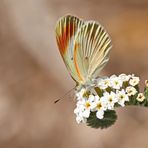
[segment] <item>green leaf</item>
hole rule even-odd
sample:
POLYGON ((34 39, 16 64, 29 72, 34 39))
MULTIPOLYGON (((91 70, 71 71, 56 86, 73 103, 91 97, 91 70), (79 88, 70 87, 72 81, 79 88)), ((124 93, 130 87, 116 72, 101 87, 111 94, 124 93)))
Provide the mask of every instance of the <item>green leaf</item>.
POLYGON ((106 112, 105 110, 104 117, 103 119, 98 119, 96 116, 96 112, 91 112, 90 116, 87 120, 87 125, 92 127, 93 128, 98 128, 103 129, 109 127, 114 124, 117 119, 117 116, 115 111, 113 110, 107 110, 106 112))

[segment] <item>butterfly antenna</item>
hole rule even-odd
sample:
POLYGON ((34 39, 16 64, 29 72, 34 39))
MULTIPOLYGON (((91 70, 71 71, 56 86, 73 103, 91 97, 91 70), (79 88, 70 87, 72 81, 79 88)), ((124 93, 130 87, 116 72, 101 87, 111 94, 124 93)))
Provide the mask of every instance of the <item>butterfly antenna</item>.
POLYGON ((55 104, 64 99, 64 97, 70 93, 75 87, 74 87, 67 92, 60 98, 54 101, 54 105, 55 104))

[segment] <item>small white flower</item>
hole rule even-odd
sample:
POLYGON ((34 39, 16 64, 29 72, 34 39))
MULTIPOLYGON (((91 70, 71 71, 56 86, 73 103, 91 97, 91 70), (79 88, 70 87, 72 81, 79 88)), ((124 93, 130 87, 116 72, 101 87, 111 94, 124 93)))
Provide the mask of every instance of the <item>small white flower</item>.
POLYGON ((76 120, 78 124, 82 121, 82 118, 80 116, 76 116, 76 120))
POLYGON ((88 100, 90 104, 94 102, 95 100, 95 96, 93 95, 89 95, 88 100))
POLYGON ((116 97, 116 94, 113 92, 110 93, 106 92, 103 94, 103 99, 106 100, 107 108, 107 109, 111 110, 114 109, 114 106, 117 101, 118 101, 116 97))
POLYGON ((83 98, 84 93, 87 91, 85 88, 84 88, 83 87, 80 91, 76 92, 77 101, 78 100, 84 99, 83 98))
POLYGON ((94 95, 94 99, 91 103, 91 111, 96 111, 96 108, 98 100, 100 100, 100 98, 97 94, 95 97, 94 95))
POLYGON ((87 121, 87 119, 83 117, 82 118, 79 114, 79 116, 76 116, 76 120, 78 124, 82 122, 82 123, 86 123, 87 121))
POLYGON ((100 103, 98 103, 97 107, 98 109, 96 113, 96 117, 99 119, 103 119, 104 117, 104 111, 106 110, 101 109, 102 107, 101 108, 102 104, 100 103))
POLYGON ((110 79, 111 87, 115 89, 120 89, 122 87, 123 81, 118 77, 114 75, 110 77, 110 79))
POLYGON ((100 98, 97 94, 95 97, 95 98, 94 102, 90 105, 92 105, 91 110, 93 111, 102 110, 106 110, 106 99, 105 101, 103 97, 100 98))
POLYGON ((74 112, 76 115, 76 120, 78 124, 81 122, 85 123, 86 121, 86 119, 83 115, 85 110, 84 106, 77 106, 77 107, 74 111, 74 112))
POLYGON ((128 96, 124 90, 123 88, 121 91, 117 91, 117 95, 118 103, 119 104, 123 107, 125 106, 125 102, 128 101, 129 101, 129 100, 128 96))
POLYGON ((91 105, 90 99, 91 101, 91 99, 84 98, 79 100, 78 101, 76 105, 76 109, 75 107, 74 113, 76 114, 76 120, 78 123, 82 122, 86 122, 86 121, 90 114, 91 108, 90 109, 91 105))
POLYGON ((98 87, 101 89, 105 89, 111 86, 110 81, 110 79, 108 78, 100 78, 98 81, 98 87))
POLYGON ((95 96, 95 100, 92 106, 93 106, 92 111, 96 111, 96 116, 98 119, 102 119, 104 117, 103 114, 104 116, 104 111, 107 109, 106 104, 106 102, 103 97, 100 98, 99 96, 95 96))
POLYGON ((104 111, 100 110, 98 112, 97 110, 96 117, 99 119, 103 119, 104 117, 104 111))
POLYGON ((140 81, 139 77, 136 77, 134 76, 129 80, 129 84, 133 86, 134 86, 138 85, 140 81))
POLYGON ((145 97, 143 93, 139 93, 136 99, 138 100, 136 101, 143 102, 145 98, 145 97))
POLYGON ((74 110, 74 113, 77 114, 79 113, 79 108, 77 106, 74 110))
POLYGON ((84 104, 83 103, 84 106, 83 117, 88 118, 90 114, 91 106, 90 102, 88 101, 90 100, 86 100, 84 104))
POLYGON ((85 99, 84 105, 87 111, 88 109, 89 111, 94 109, 94 105, 96 98, 95 100, 96 96, 92 95, 89 95, 88 99, 85 99))
POLYGON ((129 85, 126 89, 127 95, 130 96, 134 95, 138 92, 137 91, 134 87, 130 86, 129 85))
POLYGON ((89 97, 87 98, 83 97, 83 98, 78 100, 76 106, 77 106, 75 110, 74 109, 74 113, 75 113, 77 117, 76 118, 77 122, 80 121, 78 122, 83 122, 89 117, 91 110, 91 108, 95 98, 93 95, 89 95, 89 97))
POLYGON ((86 123, 87 119, 83 116, 83 114, 82 110, 78 110, 80 111, 76 114, 76 120, 78 124, 81 122, 86 123))
POLYGON ((131 77, 131 75, 121 74, 120 73, 119 78, 124 82, 129 81, 129 80, 131 77))
POLYGON ((84 118, 88 118, 90 114, 90 110, 89 109, 85 109, 82 114, 84 118))

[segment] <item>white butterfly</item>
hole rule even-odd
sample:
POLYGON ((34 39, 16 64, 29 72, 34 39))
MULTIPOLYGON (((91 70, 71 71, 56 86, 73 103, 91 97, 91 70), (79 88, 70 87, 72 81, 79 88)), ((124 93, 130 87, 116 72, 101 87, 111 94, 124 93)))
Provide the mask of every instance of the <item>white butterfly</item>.
POLYGON ((94 21, 84 21, 74 16, 68 15, 59 19, 59 20, 56 25, 56 37, 59 50, 68 70, 70 73, 72 77, 76 82, 78 87, 79 86, 91 85, 92 80, 96 78, 98 74, 106 64, 108 62, 109 58, 109 54, 111 47, 111 40, 108 34, 104 28, 98 23, 94 21))

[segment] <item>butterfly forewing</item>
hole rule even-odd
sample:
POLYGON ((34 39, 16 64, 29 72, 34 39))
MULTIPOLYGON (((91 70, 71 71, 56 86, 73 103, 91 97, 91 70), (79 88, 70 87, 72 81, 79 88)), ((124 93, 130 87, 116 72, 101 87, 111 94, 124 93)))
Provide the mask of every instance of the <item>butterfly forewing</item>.
POLYGON ((109 59, 109 52, 111 48, 111 41, 109 36, 105 30, 100 24, 93 21, 88 21, 79 29, 75 37, 74 42, 74 62, 77 72, 80 76, 83 82, 84 83, 93 77, 95 77, 106 64, 109 59))
POLYGON ((56 36, 57 42, 60 52, 67 67, 71 75, 75 81, 79 81, 80 79, 77 73, 76 68, 73 61, 73 57, 74 51, 73 53, 74 48, 74 44, 73 44, 75 36, 75 35, 77 31, 84 23, 83 21, 78 18, 74 16, 72 16, 68 15, 63 17, 57 22, 56 29, 56 36))

